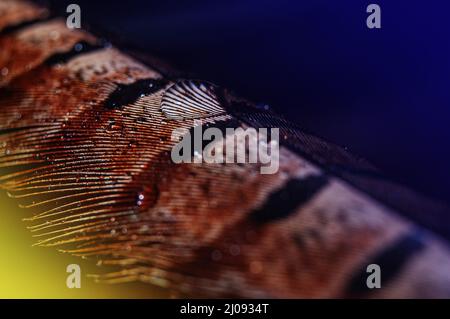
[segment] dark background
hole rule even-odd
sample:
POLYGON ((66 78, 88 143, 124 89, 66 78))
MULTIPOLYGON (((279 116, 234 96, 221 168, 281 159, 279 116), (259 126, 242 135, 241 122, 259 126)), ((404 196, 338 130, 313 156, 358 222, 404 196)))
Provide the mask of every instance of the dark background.
POLYGON ((52 3, 63 12, 69 3, 77 3, 81 6, 82 23, 108 31, 149 53, 162 58, 177 68, 229 88, 253 101, 266 104, 310 132, 348 148, 353 152, 366 158, 396 180, 433 197, 450 202, 450 125, 450 25, 448 1, 433 1, 391 0, 387 1, 283 0, 172 1, 127 0, 123 1, 59 0, 52 3), (369 3, 378 3, 382 10, 382 30, 371 30, 366 27, 366 8, 369 3))

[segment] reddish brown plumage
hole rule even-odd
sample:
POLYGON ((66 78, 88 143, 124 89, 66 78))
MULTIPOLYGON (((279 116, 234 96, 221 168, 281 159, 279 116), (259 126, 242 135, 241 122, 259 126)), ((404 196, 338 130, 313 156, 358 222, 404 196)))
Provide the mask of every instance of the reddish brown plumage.
MULTIPOLYGON (((0 69, 5 69, 1 80, 0 115, 1 187, 30 211, 30 226, 40 245, 50 246, 82 256, 101 258, 102 263, 117 265, 117 272, 102 275, 99 279, 114 282, 141 280, 168 287, 179 292, 197 296, 280 297, 337 297, 360 296, 403 297, 431 296, 444 297, 450 295, 450 279, 446 271, 450 263, 450 253, 443 242, 426 231, 422 240, 424 247, 412 252, 404 264, 395 264, 395 276, 381 292, 357 291, 348 285, 377 255, 382 255, 398 240, 414 234, 416 226, 392 209, 332 174, 324 167, 283 145, 280 150, 280 169, 275 175, 260 175, 260 164, 174 164, 168 154, 175 143, 171 138, 174 128, 193 128, 194 120, 171 120, 160 110, 162 96, 175 81, 109 47, 82 54, 55 65, 42 63, 57 53, 65 52, 81 41, 96 44, 96 38, 83 32, 68 30, 62 20, 33 25, 1 37, 0 69), (315 176, 323 176, 326 184, 287 215, 262 222, 254 218, 272 195, 285 188, 293 180, 299 183, 315 176), (154 92, 141 96, 129 104, 106 107, 105 102, 120 85, 132 84, 142 79, 157 80, 164 78, 165 82, 154 92)), ((11 1, 0 23, 0 29, 39 15, 40 9, 25 5, 34 14, 18 15, 23 5, 15 8, 17 1, 11 1)), ((203 124, 247 126, 249 122, 232 114, 217 114, 203 119, 203 124)), ((336 162, 353 160, 350 155, 321 141, 320 147, 336 153, 336 162)), ((297 140, 296 131, 288 131, 286 140, 297 140)), ((310 144, 318 146, 318 140, 310 138, 310 144)), ((228 136, 224 142, 232 143, 228 136)))

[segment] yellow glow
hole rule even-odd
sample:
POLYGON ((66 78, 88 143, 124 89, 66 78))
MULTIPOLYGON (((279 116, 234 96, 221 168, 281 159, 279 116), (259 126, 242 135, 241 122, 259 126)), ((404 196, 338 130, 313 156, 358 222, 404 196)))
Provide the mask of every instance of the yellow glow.
POLYGON ((87 278, 86 274, 99 273, 100 269, 95 266, 95 261, 87 260, 61 253, 52 248, 32 247, 35 242, 22 219, 27 214, 25 210, 18 208, 14 200, 7 197, 4 191, 0 191, 0 298, 160 298, 168 296, 166 292, 146 284, 140 283, 114 284, 116 285, 94 283, 92 278, 87 278), (66 266, 73 263, 80 264, 82 274, 81 289, 69 289, 66 285, 66 279, 69 274, 66 271, 66 266))

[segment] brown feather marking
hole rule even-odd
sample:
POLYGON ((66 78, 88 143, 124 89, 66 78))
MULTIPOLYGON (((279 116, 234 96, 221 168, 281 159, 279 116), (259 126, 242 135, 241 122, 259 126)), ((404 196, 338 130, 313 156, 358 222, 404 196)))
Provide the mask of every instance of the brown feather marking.
MULTIPOLYGON (((162 92, 154 93, 118 110, 105 109, 102 103, 118 83, 132 83, 139 79, 161 77, 158 73, 143 66, 112 49, 82 55, 56 67, 42 66, 41 62, 47 57, 70 48, 78 40, 89 36, 78 32, 68 41, 49 38, 50 31, 63 32, 61 22, 52 22, 30 29, 25 29, 0 40, 9 48, 0 54, 0 65, 6 65, 13 70, 2 83, 11 83, 8 94, 1 98, 6 104, 0 106, 1 150, 1 187, 5 189, 32 213, 30 229, 41 245, 53 246, 76 255, 103 257, 102 263, 117 266, 119 270, 99 278, 111 282, 141 280, 202 296, 226 296, 319 297, 340 296, 350 273, 366 261, 370 253, 390 242, 411 227, 409 223, 348 185, 336 180, 288 218, 264 225, 256 225, 248 220, 248 214, 262 203, 269 194, 283 186, 290 178, 322 173, 320 169, 282 147, 280 171, 275 175, 265 176, 258 173, 258 165, 173 165, 167 154, 173 144, 170 138, 173 128, 191 128, 192 122, 168 121, 160 111, 162 92), (14 55, 22 46, 30 55, 12 67, 14 55)), ((400 274, 397 292, 389 290, 391 294, 405 294, 404 286, 424 285, 428 288, 448 286, 443 270, 448 264, 448 250, 430 235, 426 244, 432 245, 433 264, 423 259, 412 262, 410 268, 414 275, 422 275, 424 270, 440 275, 425 282, 406 273, 400 274)), ((210 123, 231 119, 229 115, 208 119, 210 123)), ((435 294, 446 295, 448 291, 440 289, 435 294)), ((286 132, 293 139, 300 138, 290 131, 286 132)), ((318 144, 308 138, 306 144, 318 144)))
POLYGON ((53 54, 70 51, 77 42, 84 41, 92 44, 96 43, 94 37, 84 32, 67 28, 63 19, 55 19, 50 21, 39 23, 31 27, 27 27, 15 33, 0 38, 0 47, 9 49, 0 51, 0 69, 5 69, 9 71, 0 78, 0 86, 4 86, 16 77, 37 67, 53 54))
POLYGON ((25 22, 45 17, 48 15, 48 10, 44 8, 36 6, 28 1, 6 0, 2 0, 0 3, 0 32, 7 27, 18 25, 25 22))

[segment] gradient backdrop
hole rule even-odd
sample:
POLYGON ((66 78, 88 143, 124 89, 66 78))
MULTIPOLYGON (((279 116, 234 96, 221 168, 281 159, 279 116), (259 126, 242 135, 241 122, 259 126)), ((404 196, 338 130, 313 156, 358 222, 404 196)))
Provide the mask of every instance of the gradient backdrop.
MULTIPOLYGON (((450 25, 448 1, 412 1, 398 0, 380 1, 291 0, 161 1, 137 0, 118 1, 58 0, 52 4, 64 13, 66 4, 79 3, 82 10, 82 23, 89 23, 93 28, 113 33, 120 41, 162 58, 197 78, 202 78, 230 88, 239 94, 260 103, 267 104, 308 131, 343 146, 368 159, 394 179, 437 199, 450 202, 450 125, 450 25), (378 3, 382 9, 382 30, 369 30, 366 26, 366 8, 369 3, 378 3)), ((131 297, 166 296, 162 291, 149 289, 140 283, 119 286, 97 285, 85 279, 81 290, 70 290, 65 287, 65 268, 68 263, 79 262, 87 273, 97 271, 92 265, 50 249, 31 247, 33 240, 21 219, 21 211, 2 193, 0 201, 0 211, 4 212, 0 224, 0 253, 2 257, 0 271, 0 297, 131 297)))

